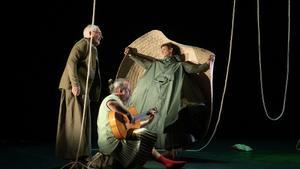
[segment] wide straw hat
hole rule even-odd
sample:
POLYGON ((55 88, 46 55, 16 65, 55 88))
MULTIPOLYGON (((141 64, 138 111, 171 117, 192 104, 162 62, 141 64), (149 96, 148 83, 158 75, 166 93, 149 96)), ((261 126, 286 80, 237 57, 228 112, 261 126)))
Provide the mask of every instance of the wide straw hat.
MULTIPOLYGON (((210 51, 199 47, 188 45, 182 44, 169 39, 159 30, 152 30, 133 41, 128 47, 136 48, 139 53, 152 57, 159 59, 162 59, 163 57, 161 53, 161 45, 165 43, 171 42, 179 46, 181 51, 184 55, 185 59, 183 60, 197 64, 206 62, 209 57, 215 54, 210 51)), ((134 89, 137 81, 144 71, 143 68, 138 65, 128 58, 129 57, 125 55, 119 67, 117 74, 117 78, 128 78, 132 85, 132 89, 134 89)), ((205 73, 208 78, 211 79, 211 71, 209 70, 205 72, 205 73)))

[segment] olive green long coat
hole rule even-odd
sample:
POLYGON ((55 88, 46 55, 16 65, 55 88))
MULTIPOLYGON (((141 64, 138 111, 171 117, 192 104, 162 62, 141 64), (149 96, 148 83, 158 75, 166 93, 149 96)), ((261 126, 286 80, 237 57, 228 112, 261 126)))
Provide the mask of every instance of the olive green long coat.
POLYGON ((56 155, 61 158, 74 160, 76 156, 81 135, 81 141, 79 155, 79 157, 84 156, 89 156, 91 153, 91 129, 90 100, 99 100, 101 85, 100 74, 97 56, 97 48, 92 45, 91 56, 90 73, 87 91, 88 97, 87 97, 85 118, 83 114, 86 82, 87 76, 89 56, 89 39, 85 38, 81 38, 73 47, 70 53, 63 73, 60 81, 59 88, 61 91, 61 97, 58 121, 56 143, 56 155), (80 86, 81 91, 79 96, 74 96, 71 91, 73 85, 80 86), (81 123, 84 118, 83 130, 82 135, 81 134, 81 123))

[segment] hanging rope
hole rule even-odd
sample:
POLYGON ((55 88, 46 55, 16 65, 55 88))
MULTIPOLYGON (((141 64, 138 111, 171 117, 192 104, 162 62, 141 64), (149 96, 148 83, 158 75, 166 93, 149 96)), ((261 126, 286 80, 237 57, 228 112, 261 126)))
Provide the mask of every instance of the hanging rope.
MULTIPOLYGON (((84 101, 83 112, 83 116, 81 124, 81 128, 79 142, 76 155, 76 160, 73 162, 68 163, 61 168, 62 169, 70 165, 73 165, 69 168, 71 169, 78 166, 78 165, 83 167, 89 169, 90 167, 78 161, 79 155, 80 147, 82 140, 83 130, 83 126, 85 121, 86 113, 87 101, 89 81, 90 71, 91 60, 91 56, 92 52, 91 53, 92 48, 93 34, 91 33, 90 41, 89 46, 88 64, 87 74, 85 90, 84 101)), ((92 20, 91 27, 92 29, 94 25, 95 15, 96 0, 93 0, 93 7, 92 20)))
MULTIPOLYGON (((91 53, 93 37, 92 35, 93 35, 91 32, 91 36, 89 46, 89 53, 87 74, 85 90, 84 104, 83 109, 83 117, 81 125, 81 130, 79 142, 76 157, 76 161, 78 161, 79 154, 82 137, 83 131, 83 125, 85 120, 86 112, 86 108, 88 92, 89 80, 90 73, 91 57, 92 51, 91 53)), ((92 21, 91 26, 93 29, 94 24, 95 10, 96 0, 94 0, 93 3, 93 8, 92 21)))
POLYGON ((261 60, 261 45, 260 26, 260 15, 259 10, 260 12, 259 0, 257 0, 257 21, 258 39, 258 49, 259 61, 260 79, 260 85, 261 97, 263 105, 264 111, 269 120, 275 121, 281 118, 285 110, 286 100, 288 83, 289 73, 289 65, 290 47, 290 0, 288 0, 288 26, 287 45, 287 58, 286 63, 287 61, 286 73, 285 88, 283 100, 283 104, 281 112, 278 117, 273 118, 271 117, 270 116, 266 106, 264 92, 263 86, 263 82, 261 60))
POLYGON ((296 145, 296 150, 299 151, 300 151, 300 139, 299 139, 296 145))
MULTIPOLYGON (((229 50, 227 67, 225 79, 225 83, 224 86, 221 100, 220 107, 218 114, 217 122, 216 123, 212 134, 208 140, 201 148, 194 150, 186 150, 189 151, 200 151, 209 145, 217 130, 222 112, 224 99, 227 87, 228 76, 229 72, 230 65, 232 52, 232 44, 234 28, 235 14, 236 4, 236 0, 233 0, 232 18, 231 25, 231 30, 230 41, 229 50)), ((211 65, 210 64, 212 70, 211 71, 211 92, 212 96, 213 96, 213 72, 214 62, 212 62, 211 65)), ((211 111, 213 111, 213 97, 212 97, 211 102, 211 111)))

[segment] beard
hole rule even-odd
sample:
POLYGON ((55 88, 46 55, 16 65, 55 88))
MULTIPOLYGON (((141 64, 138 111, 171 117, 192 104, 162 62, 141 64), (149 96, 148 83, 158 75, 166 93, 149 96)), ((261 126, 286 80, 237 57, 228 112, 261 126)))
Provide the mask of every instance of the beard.
POLYGON ((100 45, 100 39, 93 39, 93 44, 96 46, 100 45))

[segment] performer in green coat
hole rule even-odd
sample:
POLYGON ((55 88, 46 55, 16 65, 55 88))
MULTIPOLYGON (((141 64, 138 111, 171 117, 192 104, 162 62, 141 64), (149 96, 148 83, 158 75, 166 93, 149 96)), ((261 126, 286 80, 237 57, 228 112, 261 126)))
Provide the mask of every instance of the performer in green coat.
POLYGON ((135 105, 138 111, 142 112, 152 107, 156 107, 158 110, 157 116, 151 124, 146 128, 157 133, 158 133, 158 139, 155 147, 161 148, 172 149, 182 148, 194 141, 192 133, 196 126, 188 126, 187 120, 191 120, 191 124, 200 124, 197 122, 192 122, 198 118, 190 119, 186 119, 187 116, 192 116, 195 112, 193 107, 197 107, 197 112, 200 109, 205 109, 205 103, 185 97, 184 92, 189 86, 192 74, 203 72, 209 69, 210 62, 213 58, 213 56, 208 59, 207 63, 201 64, 194 64, 190 62, 184 62, 182 58, 183 57, 178 46, 171 42, 161 45, 161 51, 164 58, 162 59, 156 59, 152 57, 148 57, 139 53, 134 48, 126 48, 124 54, 128 56, 134 61, 145 69, 143 76, 138 81, 136 87, 133 92, 130 103, 131 104, 135 105), (183 119, 179 118, 181 113, 186 113, 189 115, 182 115, 183 119))

